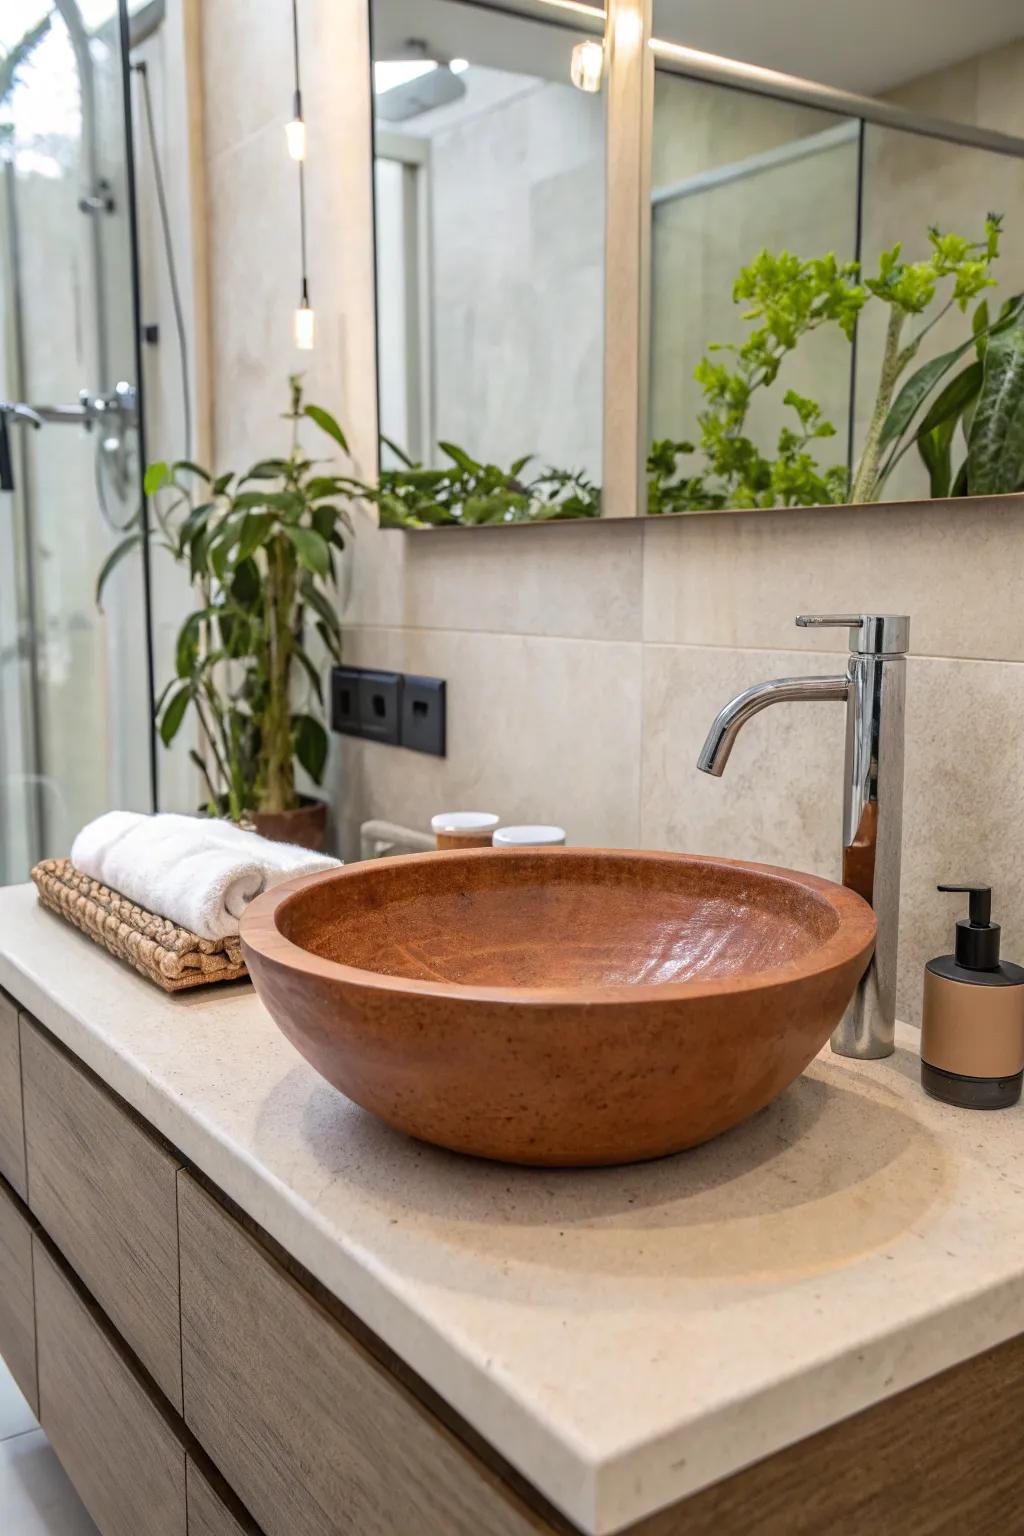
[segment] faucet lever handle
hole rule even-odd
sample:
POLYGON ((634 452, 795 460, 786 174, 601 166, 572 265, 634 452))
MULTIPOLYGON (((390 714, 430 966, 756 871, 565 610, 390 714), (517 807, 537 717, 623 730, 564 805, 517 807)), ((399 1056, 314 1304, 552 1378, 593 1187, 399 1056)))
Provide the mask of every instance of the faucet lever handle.
POLYGON ((833 627, 847 628, 850 632, 849 650, 854 653, 868 655, 904 655, 909 647, 909 617, 905 615, 881 614, 829 614, 825 615, 803 614, 797 616, 795 622, 798 627, 814 628, 833 627))

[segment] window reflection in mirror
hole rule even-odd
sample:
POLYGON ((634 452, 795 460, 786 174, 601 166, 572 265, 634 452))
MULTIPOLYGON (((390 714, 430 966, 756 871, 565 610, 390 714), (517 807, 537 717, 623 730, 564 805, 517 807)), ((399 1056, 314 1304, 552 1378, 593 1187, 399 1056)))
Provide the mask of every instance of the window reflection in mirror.
POLYGON ((1024 442, 1014 448, 1013 414, 1024 420, 1024 315, 1014 307, 1024 283, 1024 15, 1015 0, 921 0, 828 7, 828 26, 813 0, 740 0, 727 7, 702 0, 654 0, 654 36, 906 107, 917 114, 958 124, 957 137, 980 128, 1008 136, 1000 151, 858 119, 835 100, 835 113, 686 75, 683 61, 658 58, 652 154, 651 386, 649 512, 1000 493, 1024 489, 1024 442), (1020 375, 1019 393, 1008 402, 1006 382, 1020 375))
POLYGON ((601 470, 605 136, 603 95, 578 90, 569 80, 573 46, 588 37, 587 30, 455 0, 372 0, 379 391, 382 443, 382 523, 508 522, 552 514, 596 514, 601 470), (409 464, 445 472, 414 476, 409 464))

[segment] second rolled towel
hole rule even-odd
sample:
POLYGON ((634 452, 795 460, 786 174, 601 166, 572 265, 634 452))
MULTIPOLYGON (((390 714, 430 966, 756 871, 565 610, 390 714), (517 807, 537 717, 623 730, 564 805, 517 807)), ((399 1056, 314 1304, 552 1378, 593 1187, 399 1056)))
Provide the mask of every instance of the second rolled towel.
POLYGON ((74 867, 153 913, 169 918, 202 938, 222 939, 238 933, 239 919, 249 903, 264 890, 285 879, 337 867, 339 861, 293 845, 273 842, 228 822, 173 814, 145 815, 114 810, 92 821, 77 835, 70 854, 74 867))

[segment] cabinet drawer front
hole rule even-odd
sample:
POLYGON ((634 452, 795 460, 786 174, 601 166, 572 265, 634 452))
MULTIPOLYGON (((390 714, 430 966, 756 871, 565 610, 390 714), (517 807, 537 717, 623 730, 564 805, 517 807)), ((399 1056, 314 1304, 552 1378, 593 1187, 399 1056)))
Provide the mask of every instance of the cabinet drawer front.
POLYGON ((26 1196, 25 1157, 19 1041, 18 1010, 6 994, 0 991, 0 1174, 23 1200, 26 1196))
POLYGON ((185 1451, 160 1407, 90 1306, 47 1251, 38 1234, 33 1238, 37 1314, 40 1420, 75 1488, 104 1536, 186 1536, 185 1451))
POLYGON ((26 1213, 4 1187, 0 1185, 0 1352, 17 1384, 34 1411, 38 1416, 38 1399, 36 1373, 36 1349, 32 1262, 32 1227, 26 1213))
POLYGON ((406 1536, 519 1536, 548 1529, 421 1405, 236 1222, 185 1172, 179 1175, 183 1366, 186 1423, 268 1536, 406 1536))
POLYGON ((244 1515, 234 1513, 190 1455, 187 1460, 187 1488, 188 1536, 260 1536, 256 1526, 244 1515))
POLYGON ((110 1094, 23 1016, 21 1038, 30 1209, 173 1405, 181 1409, 181 1389, 176 1192, 177 1163, 110 1094))

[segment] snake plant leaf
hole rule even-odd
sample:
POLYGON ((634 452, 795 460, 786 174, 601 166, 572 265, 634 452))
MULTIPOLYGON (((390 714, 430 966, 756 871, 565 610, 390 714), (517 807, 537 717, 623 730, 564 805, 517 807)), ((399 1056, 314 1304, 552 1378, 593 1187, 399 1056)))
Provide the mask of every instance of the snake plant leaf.
POLYGON ((967 462, 967 480, 971 495, 996 494, 1015 491, 1024 473, 1024 327, 1019 326, 990 337, 984 364, 984 378, 970 432, 967 462))
POLYGON ((897 394, 885 422, 880 439, 880 447, 884 449, 904 432, 918 409, 933 388, 948 371, 967 351, 975 346, 974 334, 969 339, 950 351, 928 361, 910 377, 897 394))
POLYGON ((941 424, 951 421, 950 440, 955 429, 956 421, 964 411, 974 404, 980 392, 983 379, 983 367, 981 361, 974 361, 946 385, 929 408, 918 428, 918 436, 922 437, 930 433, 941 424))
POLYGON ((952 413, 925 433, 922 427, 917 436, 917 445, 920 456, 929 473, 930 496, 933 500, 949 497, 952 477, 952 447, 958 416, 952 413))

